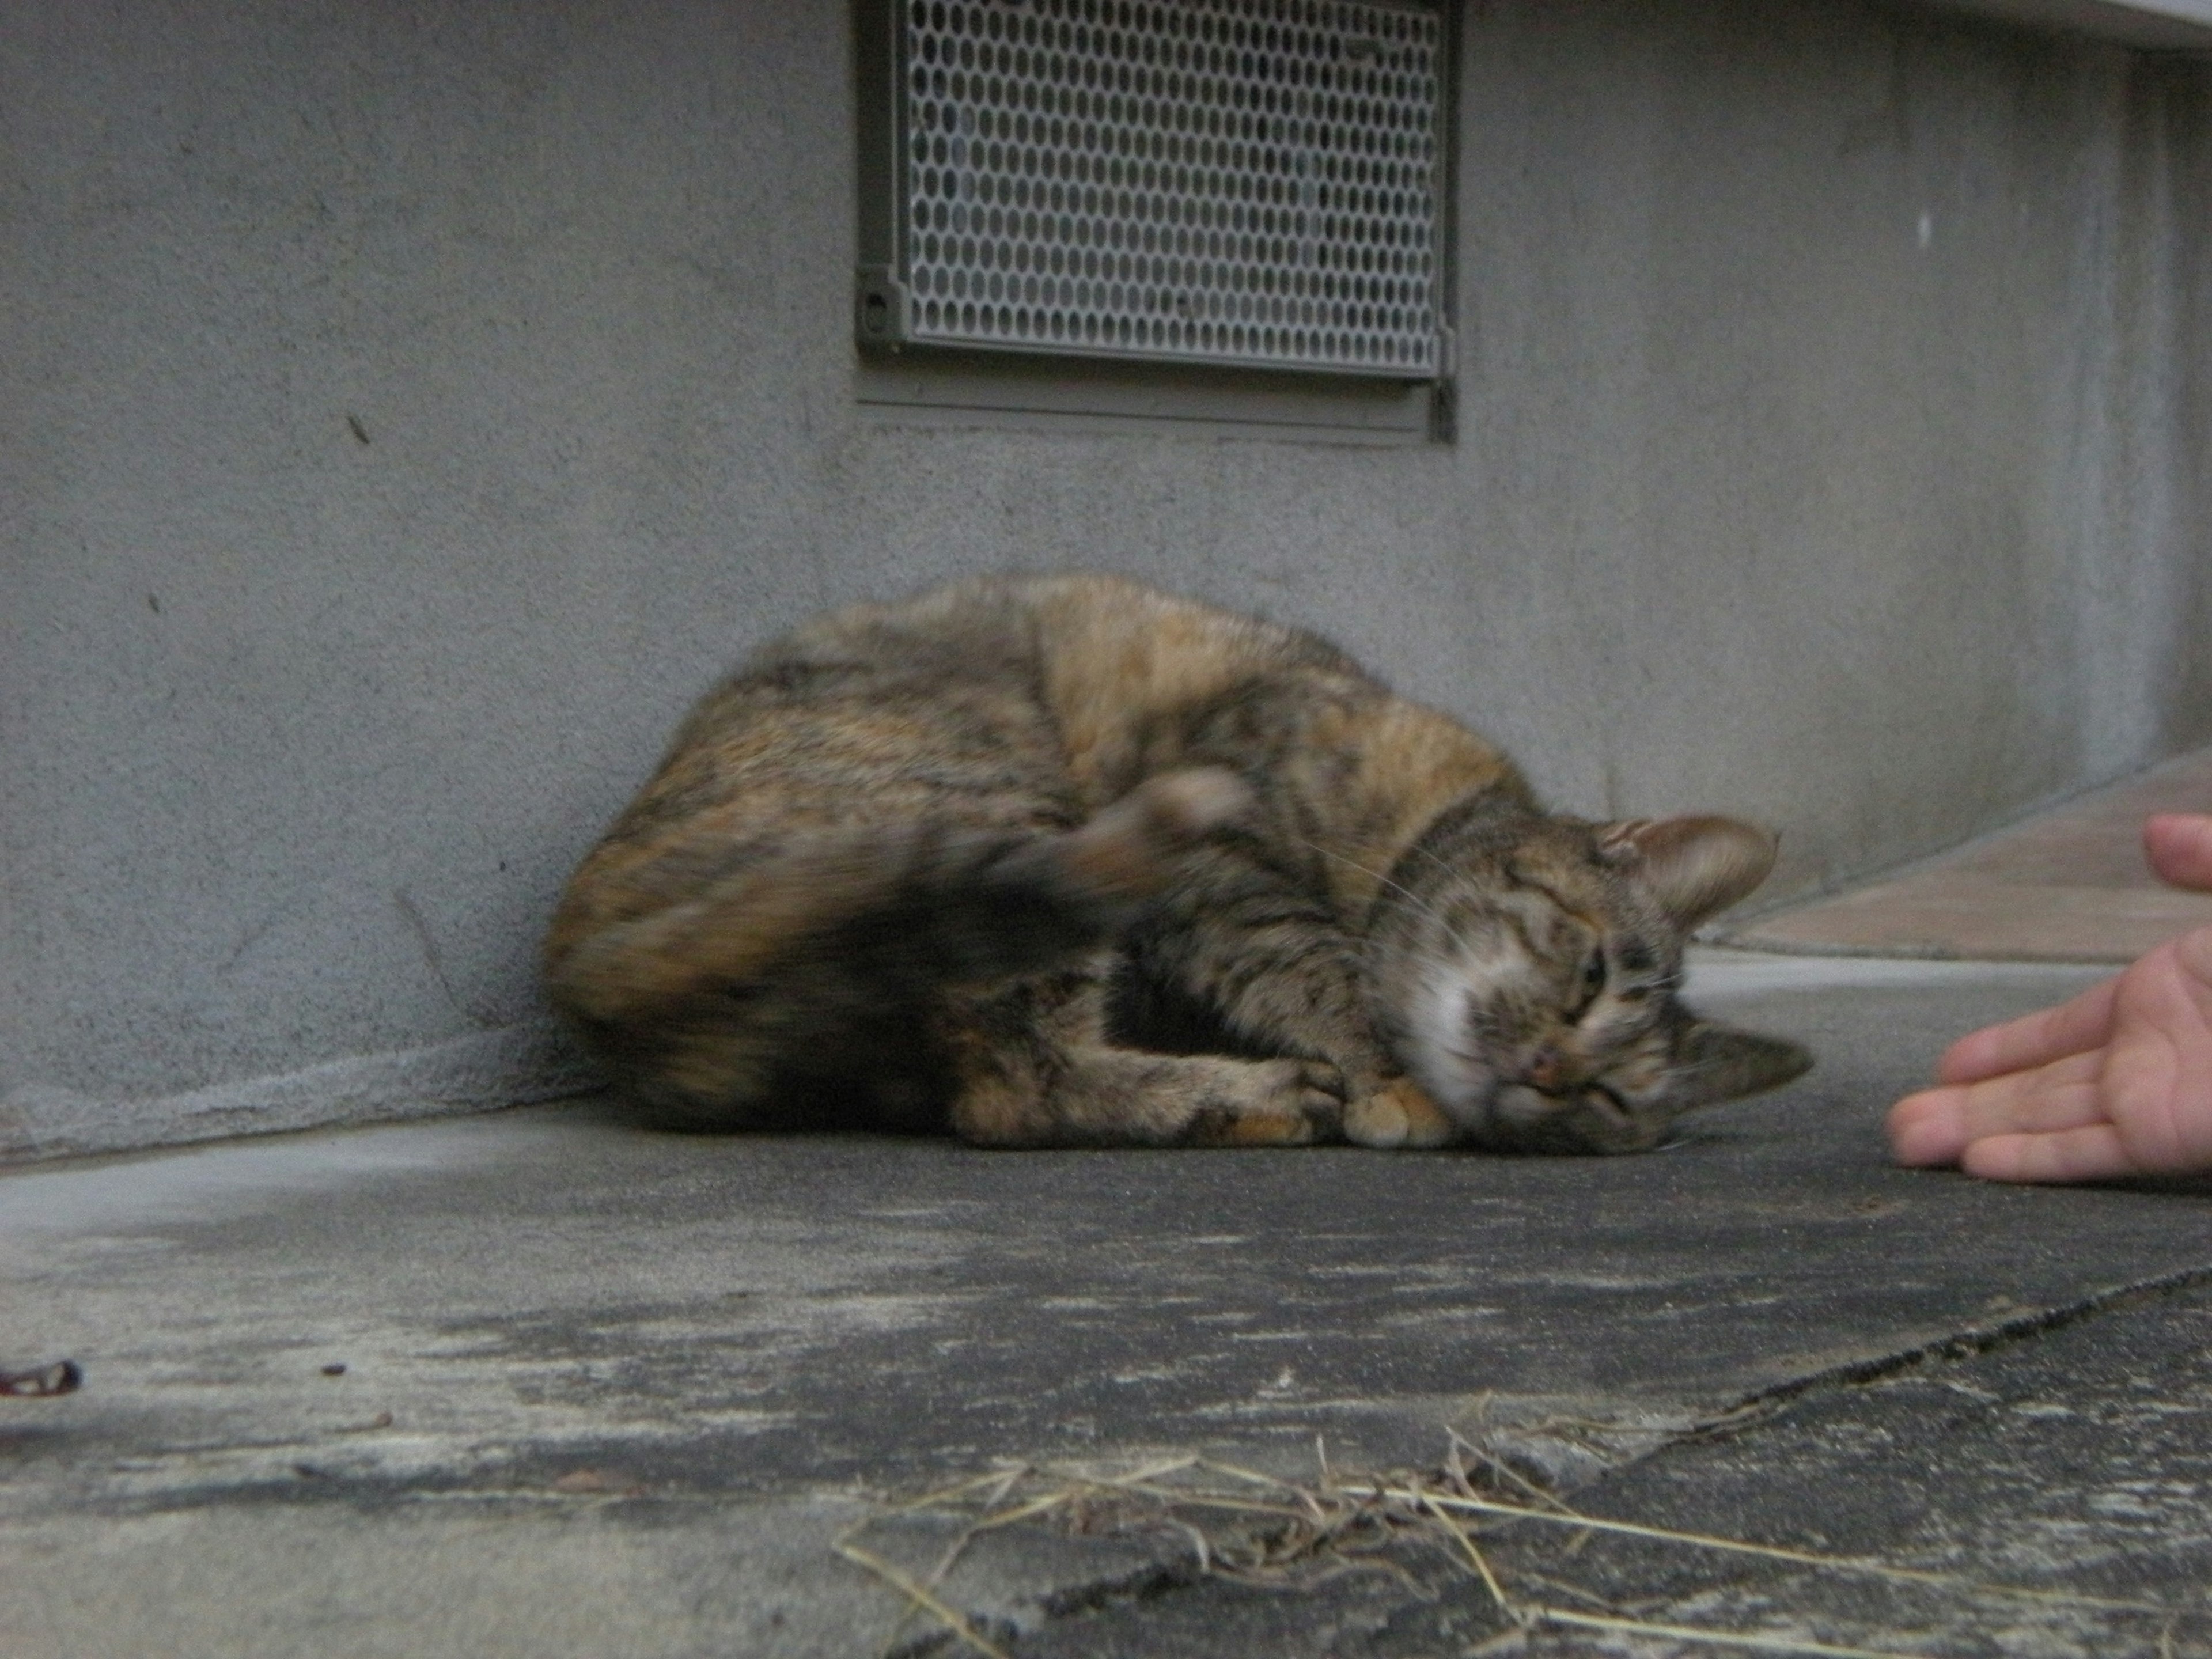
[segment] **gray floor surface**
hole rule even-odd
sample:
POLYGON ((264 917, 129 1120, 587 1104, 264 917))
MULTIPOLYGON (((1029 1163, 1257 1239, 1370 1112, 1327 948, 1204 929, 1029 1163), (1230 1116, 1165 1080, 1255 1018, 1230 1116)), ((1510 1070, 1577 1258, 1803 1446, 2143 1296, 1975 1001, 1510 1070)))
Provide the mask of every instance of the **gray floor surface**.
MULTIPOLYGON (((2212 1193, 2196 1188, 2016 1190, 1887 1165, 1880 1114, 1956 1033, 2088 983, 2076 969, 1718 956, 1696 975, 1709 1007, 1810 1042, 1821 1063, 1788 1091, 1696 1121, 1678 1146, 1642 1158, 1556 1160, 1355 1152, 988 1154, 930 1140, 674 1138, 632 1129, 591 1103, 462 1121, 287 1137, 0 1173, 0 1363, 74 1356, 87 1382, 65 1400, 0 1401, 0 1654, 854 1655, 926 1650, 1145 1655, 1716 1652, 1705 1642, 1532 1620, 1534 1608, 1733 1632, 1776 1652, 2212 1654, 2212 1193), (1322 1554, 1261 1588, 1197 1571, 1206 1530, 1067 1503, 968 1540, 924 1610, 885 1583, 884 1569, 927 1577, 994 1478, 1006 1494, 1200 1454, 1307 1487, 1443 1463, 1454 1431, 1591 1514, 1938 1573, 1936 1583, 1513 1522, 1481 1535, 1520 1620, 1499 1608, 1449 1532, 1407 1530, 1372 1558, 1322 1554), (896 1514, 914 1496, 981 1476, 961 1501, 896 1514)), ((1267 1524, 1224 1514, 1214 1546, 1267 1524)))

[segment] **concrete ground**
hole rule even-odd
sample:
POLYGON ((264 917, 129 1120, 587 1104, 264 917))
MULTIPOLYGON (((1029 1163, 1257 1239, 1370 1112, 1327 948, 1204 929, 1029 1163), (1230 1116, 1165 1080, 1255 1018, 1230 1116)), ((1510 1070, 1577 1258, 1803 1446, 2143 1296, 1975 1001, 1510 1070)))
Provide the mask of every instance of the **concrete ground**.
POLYGON ((1837 1653, 2092 1656, 2212 1654, 2212 1185, 2017 1190, 1887 1165, 1880 1115, 1960 1030, 2072 993, 2093 967, 1712 952, 1697 964, 1694 1000, 1812 1044, 1820 1064, 1785 1092, 1708 1115, 1660 1154, 1607 1161, 1316 1152, 990 1154, 929 1140, 675 1138, 629 1128, 591 1100, 490 1115, 57 1162, 0 1172, 0 1365, 73 1357, 85 1383, 66 1398, 0 1400, 0 1654, 842 1656, 933 1651, 1042 1656, 1837 1653), (1603 1532, 1464 1507, 1503 1501, 1650 1529, 1603 1532), (1360 1498, 1416 1480, 1441 1500, 1360 1498))
POLYGON ((1881 879, 1776 913, 1725 921, 1710 935, 1717 942, 1753 950, 1970 959, 2127 963, 2176 933, 2212 923, 2212 895, 2182 892, 2160 885, 2148 870, 2139 840, 2142 820, 2152 812, 2212 811, 2212 748, 2192 752, 1881 879))

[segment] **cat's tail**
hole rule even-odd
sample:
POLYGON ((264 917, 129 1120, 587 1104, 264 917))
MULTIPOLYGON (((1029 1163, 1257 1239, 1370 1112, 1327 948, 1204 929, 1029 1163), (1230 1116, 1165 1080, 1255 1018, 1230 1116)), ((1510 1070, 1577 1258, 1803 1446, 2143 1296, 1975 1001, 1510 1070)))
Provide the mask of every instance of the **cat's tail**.
POLYGON ((843 1017, 877 1013, 933 986, 978 984, 1061 966, 1109 939, 1171 879, 1181 855, 1248 806, 1250 792, 1231 772, 1201 768, 1152 779, 1073 831, 1057 834, 991 832, 925 823, 823 834, 713 883, 694 897, 581 939, 548 963, 554 1002, 605 1041, 666 1024, 763 1027, 762 1037, 833 1039, 843 1017))

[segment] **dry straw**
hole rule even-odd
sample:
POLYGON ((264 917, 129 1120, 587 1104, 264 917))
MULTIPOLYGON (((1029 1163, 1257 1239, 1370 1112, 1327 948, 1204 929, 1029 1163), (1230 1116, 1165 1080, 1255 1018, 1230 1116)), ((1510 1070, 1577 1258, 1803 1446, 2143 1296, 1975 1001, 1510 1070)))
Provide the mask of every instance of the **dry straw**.
POLYGON ((2172 1627, 2198 1610, 1997 1583, 1875 1561, 1582 1515, 1487 1449, 1454 1434, 1443 1470, 1426 1475, 1349 1480, 1331 1469, 1322 1449, 1319 1480, 1308 1486, 1198 1455, 1176 1456, 1119 1470, 1081 1466, 1009 1464, 878 1510, 840 1535, 834 1547, 839 1554, 890 1586, 907 1604, 884 1650, 890 1654, 915 1616, 924 1615, 974 1652, 1008 1659, 1003 1650, 939 1593, 957 1564, 980 1536, 1020 1522, 1052 1521, 1082 1533, 1170 1530, 1188 1540, 1198 1571, 1268 1588, 1305 1588, 1346 1571, 1387 1571, 1427 1593, 1384 1549, 1420 1537, 1439 1545, 1486 1589, 1512 1633, 1555 1627, 1653 1638, 1731 1650, 1835 1659, 1915 1659, 1911 1647, 1838 1645, 1786 1635, 1676 1625, 1626 1615, 1591 1592, 1522 1568, 1510 1577, 1601 1610, 1586 1613, 1517 1593, 1481 1547, 1480 1528, 1526 1524, 1571 1534, 1558 1555, 1569 1559, 1595 1534, 1620 1535, 1686 1550, 1762 1559, 1827 1574, 1887 1581, 1973 1597, 2164 1620, 2160 1651, 2170 1651, 2172 1627), (859 1541, 869 1529, 901 1516, 967 1517, 926 1574, 908 1571, 859 1541))

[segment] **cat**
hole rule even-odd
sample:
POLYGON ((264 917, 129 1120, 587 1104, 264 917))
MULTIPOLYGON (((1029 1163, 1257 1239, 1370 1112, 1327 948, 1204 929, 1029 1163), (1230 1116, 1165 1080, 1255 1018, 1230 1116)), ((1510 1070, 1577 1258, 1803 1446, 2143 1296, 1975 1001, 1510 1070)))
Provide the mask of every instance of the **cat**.
POLYGON ((975 579, 901 603, 843 609, 759 649, 690 712, 651 780, 574 874, 550 927, 546 960, 551 997, 606 1063, 621 1092, 657 1122, 706 1129, 854 1127, 945 1130, 983 1146, 1282 1145, 1347 1139, 1368 1146, 1626 1153, 1656 1146, 1684 1111, 1778 1086, 1811 1064, 1795 1044, 1700 1021, 1679 1000, 1686 933, 1765 879, 1777 848, 1768 831, 1723 817, 1601 823, 1545 812, 1504 755, 1446 715, 1399 698, 1323 638, 1102 575, 975 579))

